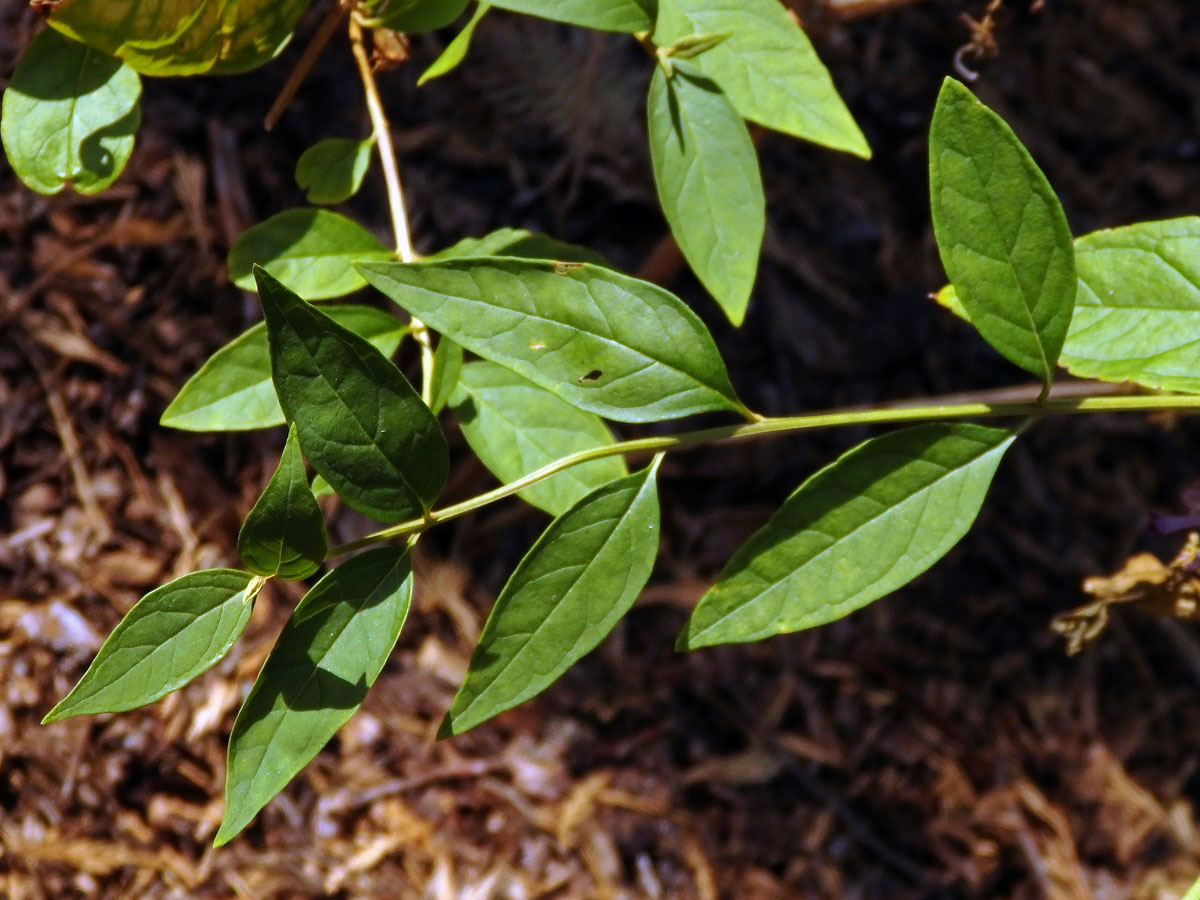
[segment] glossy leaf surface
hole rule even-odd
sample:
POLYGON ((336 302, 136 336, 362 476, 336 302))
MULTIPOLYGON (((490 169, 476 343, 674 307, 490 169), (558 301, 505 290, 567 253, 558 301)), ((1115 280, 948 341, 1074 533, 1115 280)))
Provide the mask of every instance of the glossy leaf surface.
POLYGON ((909 428, 864 442, 805 481, 731 559, 711 590, 701 599, 678 642, 681 649, 757 640, 829 623, 901 587, 929 567, 957 543, 973 523, 1002 456, 1016 436, 1011 431, 968 424, 933 424, 909 428))
POLYGON ((359 267, 370 283, 418 318, 476 354, 507 367, 577 407, 611 419, 638 422, 675 418, 706 411, 741 410, 714 342, 701 321, 678 298, 655 286, 587 263, 558 266, 541 262, 499 258, 485 258, 414 264, 368 262, 359 267))
POLYGON ((51 6, 50 24, 67 35, 126 61, 132 68, 147 75, 230 74, 249 70, 270 60, 287 42, 299 18, 312 0, 64 0, 51 6))
POLYGON ((373 137, 362 140, 339 138, 329 138, 320 141, 305 150, 298 160, 295 175, 297 184, 306 191, 306 198, 309 203, 327 205, 340 203, 357 193, 369 168, 371 155, 375 143, 373 137))
POLYGON ((423 515, 445 483, 448 466, 448 448, 436 419, 400 371, 364 339, 347 330, 259 269, 255 270, 268 331, 273 382, 287 420, 295 424, 304 456, 348 505, 385 523, 423 515))
MULTIPOLYGON (((285 423, 271 380, 269 348, 265 325, 260 323, 217 350, 195 375, 190 378, 164 412, 161 421, 163 426, 192 431, 226 431, 247 430, 277 426, 285 423)), ((347 305, 325 307, 324 312, 337 323, 363 337, 387 358, 394 354, 407 328, 392 315, 372 307, 347 305)))
MULTIPOLYGON (((487 468, 503 482, 513 481, 572 453, 612 444, 614 439, 605 424, 595 415, 581 411, 508 369, 490 362, 472 362, 463 366, 451 404, 467 442, 487 468)), ((621 457, 610 457, 571 467, 520 492, 521 498, 553 515, 559 515, 597 487, 628 474, 621 457)))
POLYGON ((250 571, 261 576, 278 576, 286 580, 301 580, 315 573, 323 561, 328 547, 324 518, 310 487, 294 425, 289 428, 287 440, 278 466, 260 497, 245 519, 238 538, 238 549, 243 562, 250 571))
POLYGON ((655 40, 663 48, 691 35, 729 34, 729 38, 698 56, 695 63, 701 72, 718 83, 741 115, 764 126, 827 146, 869 158, 871 150, 804 32, 778 0, 659 0, 655 40))
POLYGON ((1075 302, 1076 280, 1071 233, 1061 206, 1047 180, 1008 125, 961 84, 947 78, 939 96, 930 133, 931 204, 934 230, 943 264, 970 319, 983 337, 1004 356, 1049 384, 1069 327, 1075 302))
POLYGON ((636 0, 492 0, 491 5, 498 8, 599 30, 633 33, 650 29, 653 22, 644 5, 636 0))
POLYGON ((674 237, 694 272, 734 324, 741 324, 755 279, 765 227, 765 201, 756 152, 742 118, 714 82, 697 74, 687 65, 675 62, 673 77, 668 78, 660 66, 654 71, 647 102, 651 156, 659 199, 674 237))
POLYGON ((392 255, 374 236, 352 221, 334 212, 320 209, 298 208, 280 213, 249 229, 237 238, 230 251, 228 262, 229 276, 236 285, 245 290, 256 290, 252 266, 258 265, 304 299, 315 300, 342 296, 363 287, 364 281, 354 269, 354 263, 362 260, 389 259, 392 255))
POLYGON ((490 8, 488 3, 481 2, 465 26, 450 42, 443 51, 425 70, 418 79, 417 84, 420 86, 433 79, 443 76, 459 66, 465 59, 476 28, 490 8))
POLYGON ((396 642, 410 606, 412 581, 408 552, 403 548, 381 547, 350 558, 321 579, 301 601, 286 624, 235 721, 228 748, 225 815, 214 842, 218 847, 233 838, 316 754, 353 715, 386 662, 396 642))
POLYGON ((253 610, 253 596, 261 582, 246 572, 226 569, 211 569, 188 574, 148 593, 133 606, 104 642, 85 674, 71 692, 46 715, 44 723, 77 715, 124 711, 153 702, 192 680, 222 658, 243 631, 253 610))
POLYGON ((551 523, 518 566, 498 597, 470 661, 469 671, 442 724, 439 736, 444 737, 461 733, 541 692, 580 658, 595 648, 631 607, 650 575, 658 549, 659 511, 656 487, 657 461, 648 468, 597 489, 551 523))
POLYGON ((0 134, 7 157, 17 175, 31 190, 53 195, 67 185, 82 194, 94 194, 108 187, 118 176, 131 155, 140 118, 140 80, 137 73, 114 58, 46 28, 28 46, 3 94, 0 134))

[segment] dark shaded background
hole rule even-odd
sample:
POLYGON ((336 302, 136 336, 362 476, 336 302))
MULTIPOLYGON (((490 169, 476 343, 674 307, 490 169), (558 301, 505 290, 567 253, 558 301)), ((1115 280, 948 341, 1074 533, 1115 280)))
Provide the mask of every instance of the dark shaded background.
MULTIPOLYGON (((1146 534, 1149 513, 1175 510, 1200 468, 1196 424, 1176 415, 1046 420, 1009 453, 973 533, 935 570, 869 609, 815 632, 679 656, 670 647, 691 606, 731 552, 809 472, 872 432, 852 429, 677 455, 664 464, 662 556, 643 601, 603 646, 539 699, 451 742, 431 742, 490 602, 545 518, 513 501, 432 532, 418 551, 418 597, 396 653, 357 718, 229 848, 207 849, 220 816, 227 729, 299 589, 271 589, 232 657, 184 690, 141 712, 38 726, 39 717, 75 681, 105 633, 144 591, 192 568, 235 563, 235 529, 272 469, 282 435, 191 436, 158 428, 157 417, 176 389, 213 350, 258 317, 257 302, 225 281, 222 257, 244 227, 303 200, 291 177, 297 156, 317 138, 368 131, 349 52, 336 41, 272 134, 259 125, 304 40, 270 67, 239 78, 145 81, 144 124, 133 160, 116 187, 95 198, 33 196, 0 166, 0 897, 813 898, 1013 898, 1175 900, 1200 870, 1194 813, 1200 740, 1200 645, 1191 625, 1121 614, 1094 649, 1069 661, 1046 625, 1054 613, 1082 603, 1081 578, 1114 570, 1136 549, 1172 555, 1183 536, 1146 534)), ((624 268, 662 276, 709 321, 748 405, 775 414, 1017 384, 1025 378, 925 295, 943 283, 928 225, 925 132, 936 90, 987 3, 927 1, 845 23, 819 3, 795 4, 877 154, 869 164, 768 133, 760 143, 770 218, 764 262, 746 326, 731 330, 688 274, 662 263, 663 220, 654 203, 641 104, 651 66, 635 43, 494 12, 483 22, 465 67, 417 92, 413 81, 447 36, 418 38, 414 64, 382 78, 399 145, 418 246, 425 251, 508 224, 595 246, 624 268)), ((1200 212, 1200 7, 1176 0, 1009 0, 996 22, 999 57, 979 63, 978 91, 1021 135, 1060 193, 1075 231, 1200 212)), ((20 0, 0 0, 0 86, 37 24, 20 0)), ((381 181, 375 173, 347 211, 386 235, 381 181)), ((461 452, 445 496, 460 499, 493 483, 461 452)), ((340 512, 334 532, 359 534, 363 520, 340 512)))

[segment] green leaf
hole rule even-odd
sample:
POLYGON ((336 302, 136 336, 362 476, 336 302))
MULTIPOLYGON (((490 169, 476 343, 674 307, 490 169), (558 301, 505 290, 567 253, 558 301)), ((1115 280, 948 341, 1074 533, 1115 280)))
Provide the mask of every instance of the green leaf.
POLYGON ((312 0, 95 0, 68 0, 51 6, 50 25, 69 36, 122 59, 134 69, 146 75, 233 74, 254 68, 272 59, 288 41, 297 21, 312 0))
POLYGON ((245 519, 238 537, 238 549, 244 563, 251 572, 264 577, 277 576, 286 580, 301 580, 315 573, 324 560, 328 546, 324 517, 310 487, 296 433, 295 424, 289 427, 287 440, 278 466, 260 497, 245 519))
POLYGON ((491 256, 498 256, 566 262, 585 262, 609 268, 614 268, 603 255, 589 248, 560 241, 542 234, 514 228, 502 228, 483 236, 463 238, 453 245, 427 257, 428 261, 491 256))
POLYGON ((355 712, 389 657, 407 615, 413 590, 409 556, 405 548, 381 547, 350 558, 321 579, 297 605, 238 714, 229 742, 224 818, 213 845, 227 844, 300 771, 355 712))
POLYGON ((140 121, 140 80, 136 72, 112 57, 68 39, 49 29, 40 33, 27 48, 4 94, 0 125, 0 138, 15 173, 31 190, 52 195, 68 185, 81 194, 93 194, 105 189, 116 179, 130 157, 140 121))
MULTIPOLYGON (((1129 381, 1155 389, 1200 393, 1200 217, 1185 217, 1098 231, 1075 240, 1075 258, 1078 281, 1075 310, 1059 361, 1073 375, 1117 382, 1129 381)), ((951 285, 936 293, 935 300, 958 316, 969 319, 951 285)))
POLYGON ((871 150, 804 32, 778 0, 659 0, 654 40, 664 47, 690 35, 730 33, 730 38, 701 55, 695 63, 701 72, 718 83, 741 115, 764 126, 835 149, 870 158, 871 150))
POLYGON ((731 559, 712 589, 702 597, 679 639, 680 650, 725 643, 754 641, 831 622, 901 587, 933 564, 958 542, 973 523, 1002 455, 1015 438, 1014 432, 968 424, 933 424, 909 428, 866 441, 805 481, 731 559))
POLYGON ((463 364, 463 352, 461 347, 442 335, 438 341, 434 354, 434 369, 431 411, 436 415, 446 406, 457 384, 463 364))
POLYGON ((700 319, 677 298, 654 285, 589 264, 562 264, 502 258, 483 258, 412 264, 367 262, 358 267, 370 283, 422 321, 478 355, 505 366, 577 407, 619 421, 649 422, 709 411, 745 411, 735 396, 715 343, 700 319))
MULTIPOLYGON (((487 468, 503 482, 513 481, 575 452, 611 445, 614 438, 600 418, 574 407, 502 366, 486 362, 473 362, 463 366, 451 404, 467 442, 487 468)), ((521 498, 553 515, 558 515, 595 489, 628 473, 621 457, 610 457, 571 467, 520 492, 521 498)))
POLYGON ((135 604, 109 635, 80 681, 44 718, 44 724, 77 715, 124 711, 148 704, 185 685, 221 659, 243 631, 251 615, 254 599, 263 581, 247 573, 223 568, 190 573, 150 592, 135 604))
POLYGON ((274 386, 287 421, 295 423, 305 457, 348 505, 383 522, 392 522, 424 515, 444 485, 448 468, 448 448, 436 419, 397 367, 364 340, 305 302, 260 268, 255 271, 266 320, 274 386))
MULTIPOLYGON (((189 379, 162 415, 161 424, 167 427, 193 431, 232 431, 265 428, 284 424, 285 420, 277 400, 271 378, 269 350, 265 324, 259 323, 214 353, 198 372, 189 379)), ((337 323, 363 337, 387 358, 394 354, 408 328, 391 315, 375 308, 355 305, 326 307, 325 313, 337 323)))
POLYGON ((647 103, 651 155, 659 199, 673 235, 694 272, 735 325, 741 324, 755 279, 765 226, 765 202, 756 151, 741 117, 715 83, 675 61, 670 79, 660 66, 654 70, 647 103))
POLYGON ((306 198, 309 203, 327 205, 341 203, 357 193, 369 168, 371 153, 375 143, 374 136, 363 140, 332 138, 322 140, 308 148, 298 160, 295 175, 297 184, 306 191, 306 198))
POLYGON ((454 22, 467 7, 469 0, 383 0, 366 6, 371 17, 364 22, 371 27, 382 27, 409 34, 422 33, 437 30, 454 22))
POLYGON ((598 488, 552 522, 517 567, 499 595, 471 659, 468 672, 441 726, 439 738, 461 733, 541 692, 579 659, 595 648, 632 606, 649 577, 658 551, 659 508, 656 490, 657 459, 646 469, 598 488))
POLYGON ((947 77, 939 96, 930 132, 931 207, 940 257, 970 320, 989 343, 1011 361, 1050 384, 1069 327, 1075 302, 1076 278, 1070 230, 1059 202, 1045 177, 1011 129, 959 82, 947 77))
POLYGON ((465 58, 476 28, 483 17, 491 7, 488 3, 481 2, 468 22, 427 69, 422 73, 417 82, 418 87, 433 79, 443 76, 459 66, 465 58))
POLYGON ((634 33, 651 29, 654 23, 644 6, 636 0, 493 0, 490 4, 494 7, 598 30, 634 33))
POLYGON ((245 231, 233 244, 228 259, 229 276, 236 285, 245 290, 256 290, 252 267, 258 265, 308 301, 342 296, 363 287, 365 283, 352 266, 356 261, 389 259, 393 256, 375 237, 351 220, 327 210, 298 208, 277 214, 245 231))
POLYGON ((1114 381, 1128 380, 1152 388, 1200 393, 1200 217, 1187 217, 1095 232, 1076 241, 1076 265, 1079 284, 1075 310, 1060 362, 1074 375, 1114 381))

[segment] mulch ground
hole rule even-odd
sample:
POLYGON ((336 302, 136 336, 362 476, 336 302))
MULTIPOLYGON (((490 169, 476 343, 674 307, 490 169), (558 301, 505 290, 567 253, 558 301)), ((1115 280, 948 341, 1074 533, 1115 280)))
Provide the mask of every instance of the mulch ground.
MULTIPOLYGON (((268 589, 235 652, 195 683, 143 711, 39 726, 39 718, 76 680, 105 634, 143 592, 182 572, 236 562, 235 531, 273 466, 281 435, 188 436, 156 425, 163 407, 208 354, 258 317, 257 303, 224 278, 224 252, 246 226, 303 200, 290 177, 298 154, 320 136, 365 134, 366 121, 347 51, 333 46, 272 134, 259 124, 299 52, 240 79, 147 81, 137 152, 118 184, 98 197, 32 195, 0 163, 0 895, 13 898, 679 898, 1176 900, 1200 871, 1195 802, 1200 793, 1200 643, 1191 624, 1120 611, 1096 645, 1068 660, 1048 620, 1085 600, 1079 583, 1145 549, 1169 558, 1184 538, 1148 532, 1152 514, 1181 511, 1200 470, 1200 427, 1184 416, 1089 417, 1042 422, 1009 454, 974 531, 943 563, 904 590, 826 629, 681 656, 670 648, 688 610, 731 552, 808 473, 871 431, 834 432, 672 456, 663 467, 663 550, 647 593, 610 639, 540 698, 450 742, 432 740, 492 599, 545 518, 514 501, 432 532, 417 551, 418 598, 394 656, 357 716, 240 838, 218 852, 209 847, 221 814, 225 743, 235 712, 299 591, 268 589)), ((595 246, 624 268, 668 282, 709 321, 749 405, 773 414, 1006 386, 1022 377, 925 296, 942 283, 927 216, 924 133, 937 89, 987 2, 914 2, 849 21, 832 14, 866 5, 833 1, 796 5, 877 152, 868 164, 768 133, 760 143, 771 214, 764 263, 748 323, 735 332, 663 247, 644 139, 642 100, 650 66, 633 43, 497 13, 485 20, 464 69, 417 92, 414 73, 439 50, 441 36, 415 41, 416 64, 383 76, 421 249, 511 224, 595 246)), ((1014 125, 1060 192, 1075 231, 1200 212, 1200 8, 1179 0, 1009 0, 994 19, 995 58, 959 54, 981 76, 976 89, 1014 125)), ((21 0, 0 0, 0 86, 37 24, 21 0)), ((461 451, 446 496, 462 498, 492 483, 461 451)), ((386 234, 376 176, 347 211, 386 234)), ((332 509, 339 538, 362 533, 361 518, 332 509)))

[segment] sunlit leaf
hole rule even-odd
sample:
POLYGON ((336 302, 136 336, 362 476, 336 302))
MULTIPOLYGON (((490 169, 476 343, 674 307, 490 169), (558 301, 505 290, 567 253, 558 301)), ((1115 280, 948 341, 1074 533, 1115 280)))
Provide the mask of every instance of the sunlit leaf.
POLYGON ((306 198, 309 203, 327 205, 341 203, 358 192, 369 166, 371 155, 375 142, 373 137, 362 140, 333 138, 323 139, 307 149, 298 160, 295 175, 297 184, 306 191, 306 198))
POLYGON ((228 265, 230 279, 243 290, 256 290, 252 267, 258 265, 304 299, 315 300, 342 296, 363 287, 365 283, 352 264, 359 261, 389 259, 392 255, 374 236, 352 221, 334 212, 320 209, 298 208, 279 213, 252 227, 239 236, 230 250, 228 265))
POLYGON ((428 256, 427 260, 444 260, 456 258, 476 258, 486 256, 498 256, 571 262, 584 262, 612 268, 611 264, 599 253, 589 248, 560 241, 543 234, 515 228, 502 228, 483 236, 463 238, 451 246, 428 256))
POLYGON ((397 521, 425 514, 445 483, 448 467, 447 444, 434 416, 396 366, 363 339, 333 321, 261 269, 255 269, 269 338, 273 382, 287 420, 295 424, 304 456, 348 505, 383 522, 397 521))
POLYGON ((575 662, 596 647, 633 604, 650 575, 658 549, 659 511, 656 487, 657 460, 648 468, 594 490, 552 523, 526 555, 503 588, 486 623, 470 663, 468 674, 454 699, 438 734, 442 737, 459 734, 543 691, 575 662))
POLYGON ((463 62, 469 49, 476 27, 490 8, 489 3, 481 2, 468 22, 463 28, 451 41, 433 63, 428 66, 418 79, 417 84, 420 86, 431 80, 447 74, 463 62))
MULTIPOLYGON (((266 327, 261 322, 216 351, 197 373, 189 379, 162 415, 161 424, 168 427, 194 431, 228 431, 258 429, 284 424, 285 420, 272 384, 266 327)), ((324 312, 337 323, 363 337, 387 358, 394 353, 408 329, 392 315, 372 307, 347 305, 324 307, 324 312)))
POLYGON ((1008 359, 1049 384, 1068 330, 1075 302, 1076 276, 1070 230, 1059 201, 1042 173, 1014 133, 998 115, 980 103, 966 87, 948 77, 939 96, 930 133, 931 204, 935 234, 943 264, 967 314, 982 336, 1008 359))
POLYGON ((286 580, 301 580, 315 573, 324 559, 328 545, 324 518, 310 488, 294 425, 292 425, 278 466, 258 500, 247 516, 238 536, 238 549, 244 563, 251 572, 263 576, 278 576, 286 580))
POLYGON ((505 366, 579 408, 614 420, 640 422, 675 418, 706 411, 741 410, 714 341, 698 317, 672 294, 651 284, 590 264, 561 264, 503 258, 453 259, 430 263, 364 263, 359 267, 370 283, 421 320, 474 353, 505 366))
POLYGON ((694 611, 678 642, 682 650, 723 643, 752 641, 822 625, 842 617, 899 588, 931 566, 962 538, 976 518, 1001 457, 1015 438, 1015 432, 969 424, 932 424, 909 428, 864 442, 805 481, 772 517, 735 555, 694 611))
POLYGON ((659 0, 654 41, 663 48, 691 35, 728 34, 728 38, 698 56, 695 63, 701 72, 718 83, 740 115, 764 126, 830 147, 868 158, 871 150, 804 32, 779 0, 659 0))
MULTIPOLYGON (((513 481, 572 453, 612 444, 614 439, 605 424, 593 414, 581 411, 504 367, 489 362, 473 362, 463 366, 451 404, 467 442, 487 468, 503 482, 513 481)), ((559 515, 592 490, 628 473, 621 457, 610 457, 571 467, 520 492, 521 498, 553 515, 559 515)))
POLYGON ((229 74, 250 70, 272 59, 289 39, 297 21, 312 0, 126 0, 63 0, 50 5, 50 24, 67 35, 126 61, 134 70, 150 75, 229 74))
POLYGON ((3 95, 3 108, 0 117, 0 137, 12 168, 26 185, 39 193, 54 194, 66 186, 86 195, 104 190, 117 178, 130 157, 140 119, 140 80, 137 73, 113 57, 47 29, 40 33, 27 48, 3 95))
POLYGON ((461 347, 443 335, 438 341, 434 354, 434 372, 431 409, 434 414, 438 413, 446 406, 458 382, 463 364, 463 352, 461 347))
POLYGON ((654 72, 647 102, 651 156, 659 199, 674 237, 694 272, 735 324, 741 324, 755 279, 765 227, 765 202, 756 152, 742 118, 714 82, 701 76, 685 64, 676 62, 670 79, 659 66, 654 72))
POLYGON ((408 612, 413 588, 408 553, 404 548, 381 547, 350 558, 321 579, 301 601, 286 624, 237 717, 229 742, 224 819, 213 843, 218 846, 228 842, 300 771, 354 714, 390 656, 408 612))
POLYGON ((181 687, 221 659, 243 631, 252 613, 253 599, 262 582, 247 572, 225 569, 211 569, 188 574, 150 592, 134 605, 105 641, 77 686, 45 716, 44 723, 78 715, 124 711, 148 704, 181 687))

